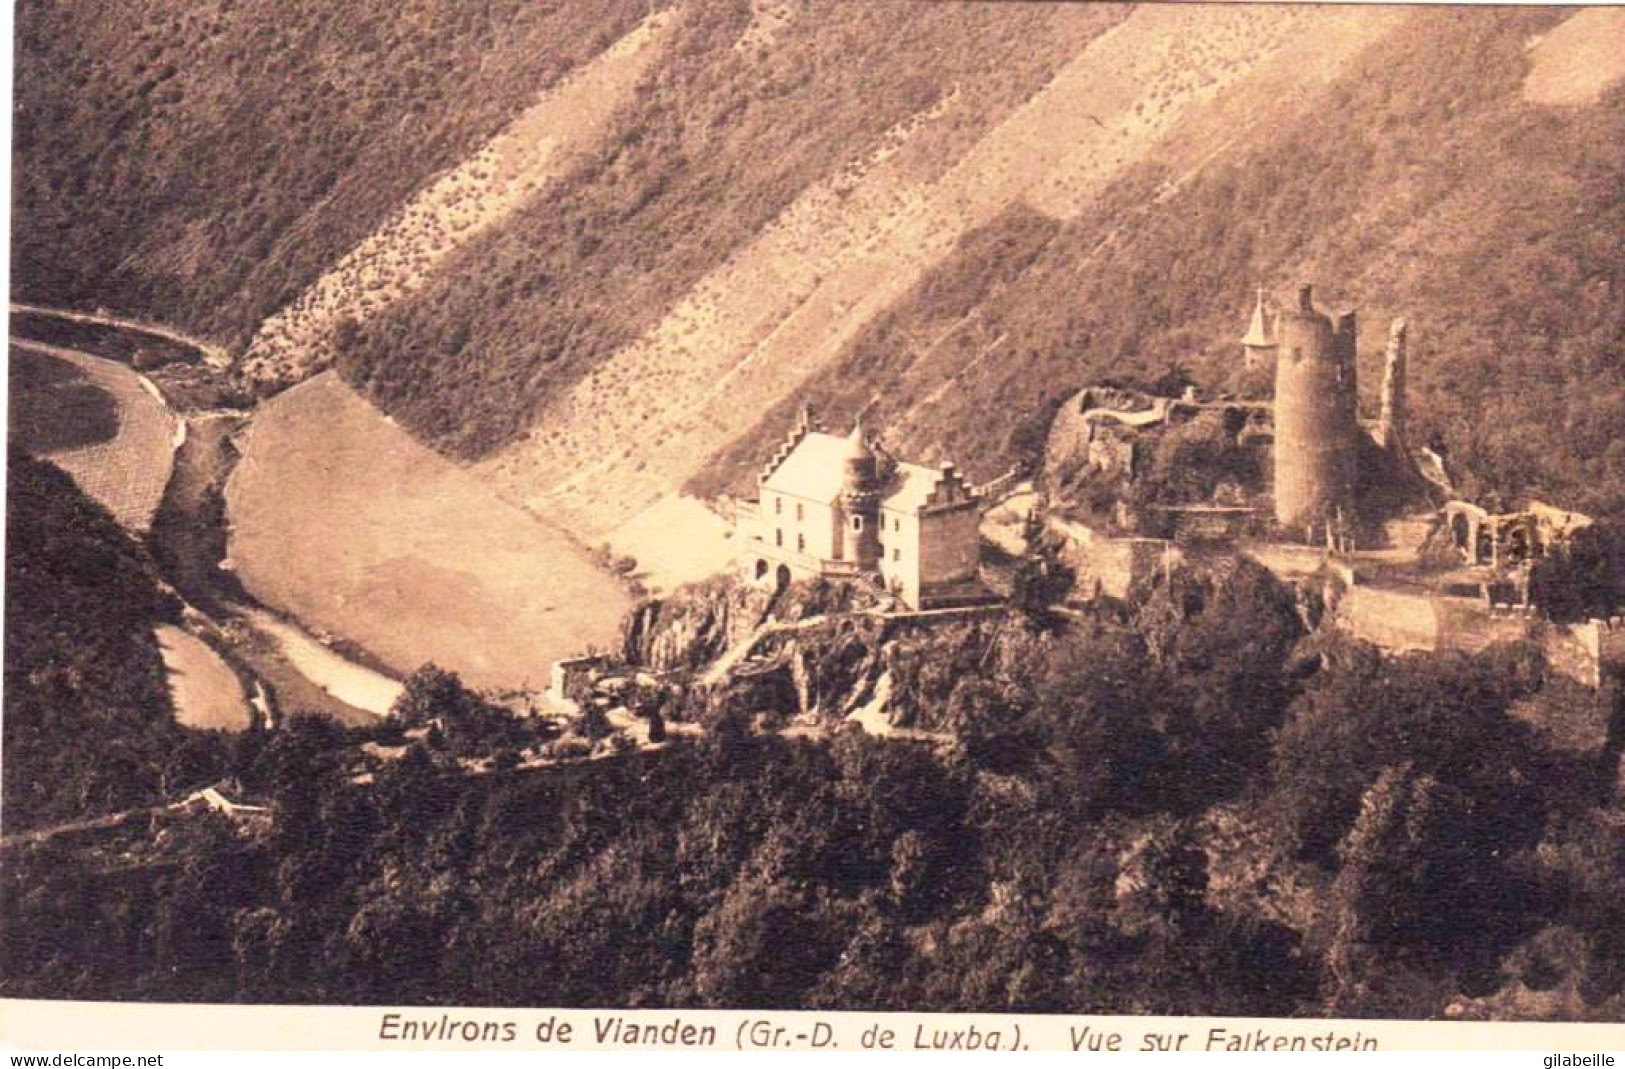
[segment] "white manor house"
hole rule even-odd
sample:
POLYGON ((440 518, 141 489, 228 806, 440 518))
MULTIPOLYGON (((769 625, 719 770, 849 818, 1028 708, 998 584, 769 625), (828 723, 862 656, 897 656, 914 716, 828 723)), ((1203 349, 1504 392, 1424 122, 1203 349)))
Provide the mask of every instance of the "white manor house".
POLYGON ((978 578, 979 526, 983 494, 968 484, 952 462, 934 468, 898 461, 865 435, 860 417, 846 436, 817 430, 810 411, 804 408, 786 440, 758 475, 759 499, 741 504, 737 521, 742 543, 741 564, 756 581, 786 585, 790 580, 818 576, 849 579, 875 578, 910 608, 923 609, 963 603, 985 595, 978 578))

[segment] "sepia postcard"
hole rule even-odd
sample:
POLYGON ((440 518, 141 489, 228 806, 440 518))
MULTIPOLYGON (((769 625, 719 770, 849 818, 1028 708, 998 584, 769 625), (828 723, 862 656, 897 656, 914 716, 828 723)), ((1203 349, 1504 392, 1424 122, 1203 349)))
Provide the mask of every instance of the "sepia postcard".
POLYGON ((0 1044, 15 1049, 1357 1050, 1491 1046, 1560 1052, 1625 1046, 1625 7, 775 0, 18 0, 13 7, 0 862, 0 1044))

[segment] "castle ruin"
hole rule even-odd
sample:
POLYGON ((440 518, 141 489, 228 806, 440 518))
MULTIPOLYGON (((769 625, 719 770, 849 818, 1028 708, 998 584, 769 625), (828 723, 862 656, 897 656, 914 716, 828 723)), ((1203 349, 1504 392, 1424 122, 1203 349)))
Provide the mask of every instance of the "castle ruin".
POLYGON ((1358 422, 1356 360, 1356 319, 1353 311, 1339 313, 1335 319, 1314 307, 1311 286, 1301 286, 1296 307, 1283 310, 1275 320, 1275 447, 1273 453, 1274 518, 1284 529, 1311 532, 1354 515, 1358 468, 1358 422))
POLYGON ((1087 386, 1060 408, 1051 430, 1045 457, 1046 488, 1052 496, 1048 526, 1062 541, 1067 562, 1079 577, 1078 595, 1123 597, 1186 555, 1188 544, 1249 556, 1289 583, 1315 585, 1336 576, 1323 592, 1327 606, 1349 631, 1386 649, 1478 649, 1505 638, 1537 641, 1557 669, 1595 687, 1604 667, 1625 661, 1621 624, 1606 618, 1559 623, 1542 617, 1555 576, 1594 526, 1589 517, 1535 501, 1516 511, 1493 511, 1459 499, 1440 456, 1412 441, 1407 393, 1409 329, 1405 318, 1394 319, 1387 334, 1376 419, 1360 417, 1356 355, 1357 315, 1316 308, 1312 287, 1303 285, 1293 305, 1274 312, 1260 288, 1240 348, 1245 371, 1273 371, 1274 399, 1166 397, 1115 387, 1087 386))

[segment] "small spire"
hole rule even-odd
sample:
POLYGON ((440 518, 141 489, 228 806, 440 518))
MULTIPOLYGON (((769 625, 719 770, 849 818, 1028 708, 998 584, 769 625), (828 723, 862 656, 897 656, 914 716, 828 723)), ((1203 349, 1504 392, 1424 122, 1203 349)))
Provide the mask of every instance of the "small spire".
POLYGON ((1257 291, 1256 301, 1247 333, 1241 343, 1248 348, 1269 348, 1274 345, 1273 334, 1269 328, 1266 309, 1264 288, 1260 286, 1257 291))
POLYGON ((847 436, 845 454, 848 462, 863 461, 872 466, 875 458, 874 448, 865 433, 863 425, 863 409, 854 418, 851 430, 847 436))

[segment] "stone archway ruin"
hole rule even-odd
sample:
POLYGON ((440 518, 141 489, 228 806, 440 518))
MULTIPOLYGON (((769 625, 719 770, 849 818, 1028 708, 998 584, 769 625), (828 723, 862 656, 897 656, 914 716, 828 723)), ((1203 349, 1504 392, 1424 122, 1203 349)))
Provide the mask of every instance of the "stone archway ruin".
POLYGON ((1486 527, 1487 513, 1476 505, 1462 501, 1453 501, 1446 505, 1445 513, 1452 546, 1460 553, 1464 562, 1470 565, 1481 563, 1493 553, 1491 533, 1486 527))

